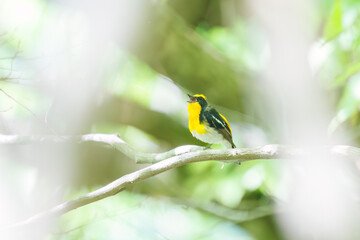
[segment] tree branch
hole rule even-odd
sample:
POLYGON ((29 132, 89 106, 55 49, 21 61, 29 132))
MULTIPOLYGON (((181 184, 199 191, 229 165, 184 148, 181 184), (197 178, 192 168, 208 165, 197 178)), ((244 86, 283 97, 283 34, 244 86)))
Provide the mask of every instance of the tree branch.
POLYGON ((202 202, 200 203, 189 199, 175 198, 168 198, 168 200, 173 202, 177 204, 182 204, 188 207, 195 208, 197 209, 224 219, 230 221, 238 223, 249 221, 270 215, 280 212, 279 210, 275 210, 273 206, 271 205, 258 206, 250 210, 242 210, 229 208, 219 204, 215 202, 202 202))
MULTIPOLYGON (((136 163, 143 164, 153 164, 169 158, 187 153, 201 151, 206 155, 215 155, 214 159, 210 160, 223 160, 227 162, 241 162, 249 160, 264 159, 274 159, 294 157, 299 157, 306 154, 306 149, 298 148, 290 146, 275 144, 271 144, 252 148, 230 149, 219 149, 215 150, 193 145, 184 145, 163 153, 142 153, 137 151, 129 145, 116 134, 89 134, 77 136, 65 136, 43 135, 33 135, 29 136, 17 135, 4 135, 0 134, 0 145, 34 144, 38 144, 47 142, 62 143, 82 143, 91 142, 104 144, 107 146, 113 147, 135 161, 136 163)), ((335 157, 346 158, 354 160, 360 159, 360 148, 343 145, 337 145, 335 146, 327 146, 319 147, 323 151, 329 153, 335 157)))
MULTIPOLYGON (((36 215, 20 223, 16 224, 16 226, 30 223, 42 219, 42 218, 60 215, 77 208, 116 194, 128 186, 166 171, 189 163, 212 160, 233 161, 244 161, 254 159, 254 154, 250 153, 244 154, 242 159, 241 159, 242 150, 238 149, 228 149, 224 150, 208 150, 192 152, 189 152, 174 156, 129 174, 123 176, 107 185, 85 195, 76 199, 63 203, 51 209, 36 215)), ((266 153, 267 156, 274 156, 270 158, 276 158, 277 153, 271 150, 272 151, 266 153)), ((116 145, 123 146, 121 142, 119 145, 117 141, 116 145)))
MULTIPOLYGON (((187 164, 195 162, 214 160, 219 160, 225 162, 236 162, 238 163, 251 160, 262 159, 274 159, 298 157, 306 154, 306 151, 289 146, 277 145, 267 145, 253 148, 235 149, 208 149, 204 150, 204 148, 195 146, 183 146, 164 153, 138 153, 124 141, 114 134, 87 134, 89 135, 60 137, 56 136, 34 136, 0 135, 0 144, 15 144, 38 143, 49 141, 56 142, 69 142, 73 141, 77 143, 88 142, 93 142, 102 143, 115 148, 129 157, 133 159, 138 163, 154 163, 154 164, 129 174, 123 176, 105 186, 78 198, 70 201, 65 202, 30 218, 12 226, 19 226, 38 221, 47 217, 56 216, 63 214, 77 208, 105 198, 116 194, 131 185, 171 169, 187 164)), ((358 160, 360 157, 360 149, 352 146, 341 146, 323 147, 325 151, 331 154, 332 156, 358 160)))
POLYGON ((155 163, 174 156, 179 155, 184 153, 197 151, 206 149, 204 147, 197 146, 191 145, 187 145, 181 146, 166 152, 160 153, 142 153, 137 151, 120 138, 117 134, 89 134, 78 136, 65 136, 43 135, 33 135, 29 136, 13 135, 0 135, 0 145, 7 145, 30 144, 39 144, 47 142, 62 143, 84 143, 91 142, 104 144, 114 148, 121 152, 131 159, 140 164, 148 164, 155 163))

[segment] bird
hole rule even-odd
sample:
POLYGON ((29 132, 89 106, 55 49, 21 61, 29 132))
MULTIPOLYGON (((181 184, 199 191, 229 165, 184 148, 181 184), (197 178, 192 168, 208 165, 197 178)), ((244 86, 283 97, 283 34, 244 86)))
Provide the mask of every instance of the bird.
POLYGON ((225 117, 221 114, 213 107, 208 104, 206 97, 202 94, 198 94, 192 95, 188 94, 189 98, 188 105, 189 120, 188 125, 190 131, 193 136, 203 142, 210 144, 209 148, 214 144, 222 144, 228 148, 236 148, 232 138, 232 130, 229 123, 225 117))

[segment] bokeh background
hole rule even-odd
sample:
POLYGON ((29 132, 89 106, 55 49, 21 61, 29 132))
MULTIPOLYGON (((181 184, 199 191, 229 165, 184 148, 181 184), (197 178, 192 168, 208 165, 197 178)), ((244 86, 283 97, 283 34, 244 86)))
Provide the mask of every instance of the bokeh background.
MULTIPOLYGON (((139 152, 163 152, 182 145, 205 145, 191 136, 187 128, 187 93, 202 93, 231 123, 235 145, 241 148, 276 143, 309 145, 332 144, 359 145, 360 63, 360 0, 346 0, 289 1, 283 0, 256 1, 244 0, 161 0, 153 1, 89 0, 0 0, 0 132, 4 135, 78 135, 92 133, 116 133, 139 152)), ((114 196, 83 207, 40 225, 12 233, 3 239, 169 239, 355 239, 360 235, 354 216, 358 211, 358 177, 355 165, 329 167, 321 161, 314 168, 314 161, 308 161, 306 166, 288 166, 284 160, 252 160, 240 165, 217 162, 196 163, 177 168, 137 184, 114 196), (311 184, 303 184, 294 172, 300 172, 311 184), (303 202, 307 212, 302 216, 298 215, 303 202), (295 206, 287 204, 298 196, 295 206), (321 181, 311 178, 321 175, 321 181), (307 228, 307 223, 312 223, 313 229, 307 228)), ((64 201, 75 198, 98 188, 126 174, 147 166, 137 164, 116 150, 97 143, 43 143, 0 146, 0 227, 15 223, 64 201)))

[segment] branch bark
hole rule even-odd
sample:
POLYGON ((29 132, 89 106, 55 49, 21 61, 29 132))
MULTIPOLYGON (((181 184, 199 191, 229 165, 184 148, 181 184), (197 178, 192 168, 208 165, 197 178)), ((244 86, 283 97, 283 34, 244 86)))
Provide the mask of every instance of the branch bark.
MULTIPOLYGON (((142 153, 137 151, 123 140, 116 134, 90 134, 75 136, 34 135, 29 136, 17 135, 4 135, 0 134, 0 145, 34 144, 39 144, 47 142, 62 143, 80 143, 93 142, 103 144, 114 148, 140 164, 151 164, 159 162, 169 158, 187 153, 202 151, 204 156, 213 155, 213 159, 207 159, 210 160, 220 160, 228 162, 240 162, 259 159, 280 159, 295 157, 300 157, 306 154, 306 149, 277 144, 271 144, 252 148, 230 149, 219 149, 215 150, 193 145, 186 145, 178 147, 166 152, 160 153, 142 153)), ((335 146, 322 146, 320 150, 324 151, 336 157, 358 160, 360 159, 360 148, 344 145, 337 145, 335 146)))
MULTIPOLYGON (((218 160, 225 162, 235 162, 240 163, 246 161, 261 159, 280 159, 296 157, 300 157, 307 154, 305 150, 288 146, 280 145, 267 145, 253 148, 233 149, 206 149, 196 146, 182 146, 167 152, 161 153, 138 153, 124 141, 115 134, 86 134, 88 135, 59 137, 57 136, 34 136, 0 135, 0 145, 13 144, 20 144, 39 143, 48 141, 57 142, 72 142, 76 143, 91 142, 95 142, 102 143, 115 148, 129 157, 133 159, 138 163, 154 163, 154 164, 129 174, 123 176, 105 186, 78 198, 61 204, 14 225, 11 227, 25 225, 49 217, 57 216, 65 213, 77 208, 105 198, 116 194, 133 184, 174 168, 190 163, 203 161, 218 160)), ((323 150, 335 157, 357 160, 360 158, 360 149, 355 147, 338 145, 340 146, 324 147, 323 150)))

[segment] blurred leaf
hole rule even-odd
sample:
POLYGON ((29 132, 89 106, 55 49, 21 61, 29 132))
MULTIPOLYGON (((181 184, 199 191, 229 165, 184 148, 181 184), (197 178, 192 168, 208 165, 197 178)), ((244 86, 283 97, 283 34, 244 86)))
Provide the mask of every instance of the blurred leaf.
POLYGON ((352 104, 348 104, 350 105, 340 110, 337 114, 331 121, 328 128, 328 135, 330 135, 334 133, 334 132, 340 125, 353 116, 353 114, 356 114, 356 109, 358 108, 352 104))
POLYGON ((208 44, 213 46, 235 66, 241 63, 245 66, 243 70, 259 71, 263 68, 264 60, 266 58, 265 43, 264 36, 259 32, 250 27, 251 24, 238 20, 232 28, 227 28, 218 26, 207 29, 207 26, 201 25, 196 28, 196 30, 205 40, 206 38, 208 44))
POLYGON ((343 91, 343 93, 339 102, 339 109, 336 116, 333 118, 328 128, 328 133, 329 135, 333 133, 341 124, 348 120, 352 118, 356 119, 356 116, 353 116, 358 113, 359 109, 358 108, 360 104, 360 75, 358 74, 354 76, 353 76, 351 80, 346 86, 343 91))
POLYGON ((331 14, 326 24, 324 32, 324 37, 326 41, 329 41, 335 37, 342 32, 343 29, 342 24, 342 15, 341 0, 335 0, 333 5, 332 8, 331 14))
POLYGON ((259 188, 265 179, 265 170, 263 165, 259 164, 254 166, 247 171, 245 173, 242 178, 242 183, 245 189, 249 190, 254 191, 259 188))
POLYGON ((334 83, 333 83, 335 87, 340 85, 344 84, 345 81, 355 74, 360 71, 360 62, 356 62, 349 65, 348 66, 345 70, 345 72, 336 77, 334 83))

